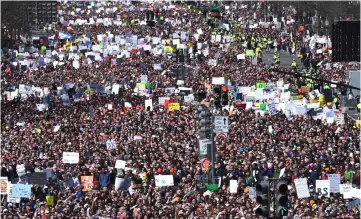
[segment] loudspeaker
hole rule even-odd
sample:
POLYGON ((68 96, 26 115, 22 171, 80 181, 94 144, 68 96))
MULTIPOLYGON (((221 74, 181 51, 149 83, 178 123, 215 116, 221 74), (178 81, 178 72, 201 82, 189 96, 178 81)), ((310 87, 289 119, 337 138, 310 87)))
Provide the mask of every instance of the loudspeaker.
POLYGON ((360 62, 360 21, 339 21, 332 26, 332 62, 355 61, 360 62))

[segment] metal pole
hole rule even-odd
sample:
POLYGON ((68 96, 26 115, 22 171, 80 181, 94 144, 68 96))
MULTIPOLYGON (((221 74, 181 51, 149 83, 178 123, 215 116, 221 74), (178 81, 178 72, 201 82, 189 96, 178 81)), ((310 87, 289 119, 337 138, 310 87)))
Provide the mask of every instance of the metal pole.
POLYGON ((214 139, 214 130, 213 132, 214 127, 213 126, 214 122, 214 118, 212 115, 212 127, 210 136, 211 138, 211 163, 212 161, 211 166, 212 184, 215 184, 215 153, 214 146, 215 148, 214 139))

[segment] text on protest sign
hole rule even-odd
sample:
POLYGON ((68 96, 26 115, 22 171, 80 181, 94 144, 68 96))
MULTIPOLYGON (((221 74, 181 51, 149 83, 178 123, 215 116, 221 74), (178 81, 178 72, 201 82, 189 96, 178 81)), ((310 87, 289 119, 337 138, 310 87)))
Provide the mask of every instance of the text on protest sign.
POLYGON ((13 184, 12 192, 12 196, 15 198, 30 198, 31 196, 31 187, 33 186, 29 185, 17 184, 13 184))
POLYGON ((63 152, 63 163, 74 164, 78 164, 79 162, 79 153, 77 152, 63 152))
POLYGON ((319 196, 330 197, 330 181, 328 180, 316 180, 316 194, 319 196))
POLYGON ((329 174, 327 175, 329 182, 330 180, 330 192, 337 193, 341 192, 340 191, 340 186, 339 188, 340 182, 340 174, 329 174))
POLYGON ((310 197, 309 188, 308 189, 307 179, 305 178, 301 178, 299 179, 295 179, 295 184, 297 193, 297 197, 300 198, 306 198, 310 197))

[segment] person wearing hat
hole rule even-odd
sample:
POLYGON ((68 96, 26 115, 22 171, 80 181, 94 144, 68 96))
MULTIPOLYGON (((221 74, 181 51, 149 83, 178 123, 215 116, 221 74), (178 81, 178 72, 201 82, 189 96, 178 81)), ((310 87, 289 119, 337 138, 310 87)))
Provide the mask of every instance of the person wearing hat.
POLYGON ((297 70, 297 63, 294 58, 291 64, 291 68, 295 70, 296 68, 297 70))

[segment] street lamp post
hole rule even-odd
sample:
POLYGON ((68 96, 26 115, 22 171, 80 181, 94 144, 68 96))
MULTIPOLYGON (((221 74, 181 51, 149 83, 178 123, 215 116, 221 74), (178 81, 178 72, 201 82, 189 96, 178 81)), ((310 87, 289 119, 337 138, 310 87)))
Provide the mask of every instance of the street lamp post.
POLYGON ((326 18, 325 24, 326 28, 326 47, 328 53, 328 30, 329 22, 326 18))

